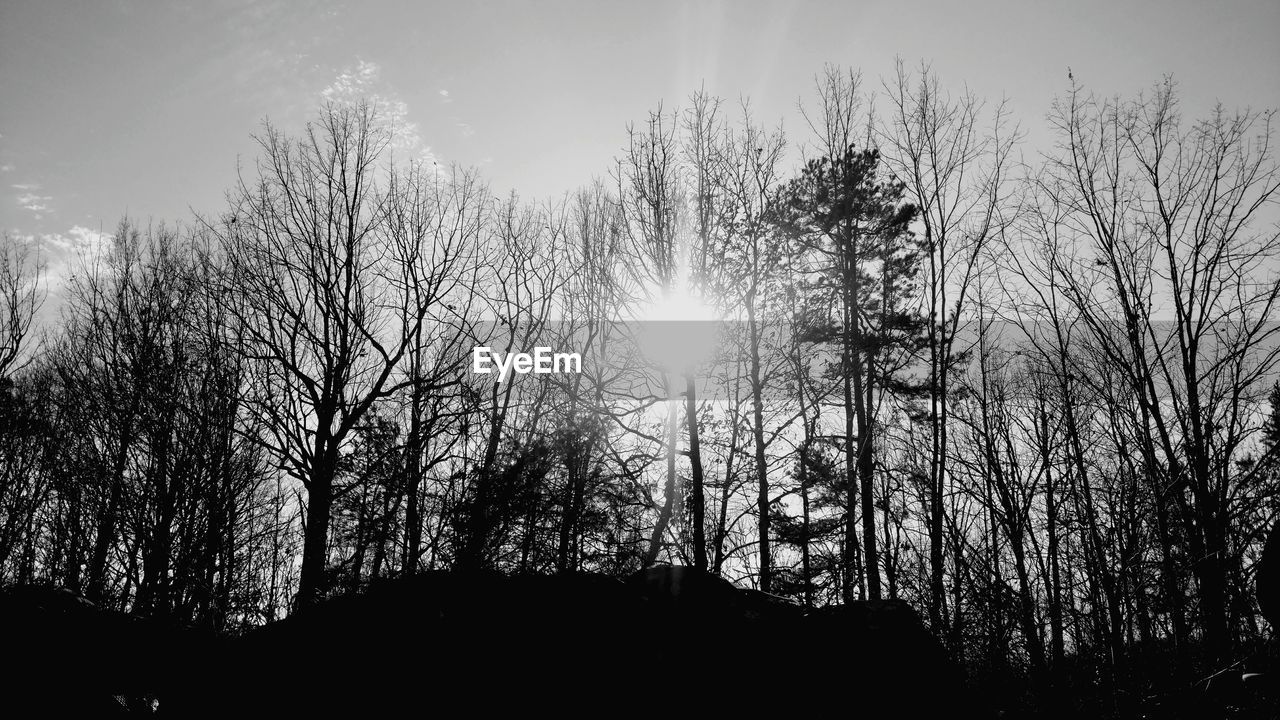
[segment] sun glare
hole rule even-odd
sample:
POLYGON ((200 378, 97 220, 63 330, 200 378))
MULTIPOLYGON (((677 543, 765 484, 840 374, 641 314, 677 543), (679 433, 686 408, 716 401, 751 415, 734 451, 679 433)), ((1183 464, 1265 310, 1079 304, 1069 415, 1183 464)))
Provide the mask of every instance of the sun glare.
POLYGON ((690 373, 700 364, 711 357, 717 342, 717 316, 711 308, 682 285, 661 295, 658 300, 647 306, 641 316, 640 339, 641 348, 647 357, 664 369, 681 373, 690 373))

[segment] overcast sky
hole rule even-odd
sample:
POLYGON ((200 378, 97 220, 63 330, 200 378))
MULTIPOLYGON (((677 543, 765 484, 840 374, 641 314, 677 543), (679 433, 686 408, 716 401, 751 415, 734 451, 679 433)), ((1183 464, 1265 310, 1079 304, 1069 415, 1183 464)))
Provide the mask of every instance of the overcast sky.
POLYGON ((1218 100, 1228 107, 1280 107, 1280 3, 1275 0, 1132 2, 1126 0, 913 2, 197 2, 189 3, 2 1, 0 18, 0 229, 41 242, 53 259, 114 226, 123 213, 144 220, 186 220, 193 209, 216 212, 241 160, 253 159, 252 135, 267 117, 285 128, 300 126, 327 94, 375 94, 409 127, 413 151, 480 168, 500 192, 513 189, 530 198, 557 196, 604 174, 624 143, 627 122, 641 120, 659 100, 678 105, 700 86, 730 100, 749 95, 760 118, 781 122, 800 141, 805 130, 794 109, 825 61, 860 68, 872 85, 892 71, 895 55, 912 64, 929 60, 947 85, 964 85, 993 101, 1007 95, 1019 121, 1030 131, 1029 154, 1035 153, 1050 101, 1067 87, 1067 66, 1090 91, 1131 96, 1171 73, 1180 84, 1186 114, 1200 114, 1218 100))

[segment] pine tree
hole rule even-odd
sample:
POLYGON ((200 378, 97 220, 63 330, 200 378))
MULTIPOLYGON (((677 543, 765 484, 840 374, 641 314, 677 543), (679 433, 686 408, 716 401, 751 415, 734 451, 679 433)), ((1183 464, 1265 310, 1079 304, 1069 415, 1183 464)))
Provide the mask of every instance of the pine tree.
POLYGON ((776 209, 778 222, 792 241, 790 249, 797 261, 792 266, 806 269, 814 278, 809 290, 827 297, 832 310, 825 338, 839 350, 837 369, 843 382, 845 431, 846 513, 844 601, 852 601, 856 584, 853 560, 860 550, 855 515, 860 490, 862 522, 861 554, 865 559, 866 592, 871 599, 881 597, 872 490, 875 462, 876 410, 880 395, 893 384, 887 369, 901 369, 899 350, 909 349, 919 336, 907 302, 917 273, 919 250, 910 226, 919 210, 903 200, 904 185, 878 178, 879 151, 848 146, 840 155, 813 159, 785 188, 776 209))

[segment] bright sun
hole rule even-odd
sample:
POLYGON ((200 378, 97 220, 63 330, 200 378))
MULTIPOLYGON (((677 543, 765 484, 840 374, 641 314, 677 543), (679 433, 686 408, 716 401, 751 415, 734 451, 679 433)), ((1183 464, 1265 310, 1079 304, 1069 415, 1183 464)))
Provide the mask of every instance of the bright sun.
POLYGON ((665 370, 682 373, 690 373, 701 363, 710 357, 716 346, 718 328, 714 311, 689 291, 687 287, 680 285, 659 297, 657 301, 648 305, 640 318, 640 345, 646 356, 665 370))

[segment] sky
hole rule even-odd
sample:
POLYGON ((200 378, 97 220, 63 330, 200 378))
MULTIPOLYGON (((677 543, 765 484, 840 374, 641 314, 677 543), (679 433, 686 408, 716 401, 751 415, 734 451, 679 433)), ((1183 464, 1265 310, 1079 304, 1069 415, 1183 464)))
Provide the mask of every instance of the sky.
POLYGON ((897 56, 912 66, 928 61, 948 88, 967 88, 993 102, 1005 98, 1029 135, 1023 151, 1032 157, 1045 148, 1044 116, 1067 85, 1067 68, 1088 91, 1130 98, 1170 73, 1179 84, 1186 115, 1201 115, 1219 101, 1228 108, 1280 108, 1280 3, 1273 0, 1171 1, 1077 0, 1071 3, 991 0, 940 2, 615 2, 611 1, 469 2, 79 2, 0 0, 0 230, 41 248, 55 275, 70 256, 93 247, 125 214, 142 222, 189 221, 194 213, 218 212, 240 166, 250 167, 256 152, 253 136, 267 119, 285 130, 300 128, 326 98, 372 95, 400 126, 401 152, 479 168, 500 194, 513 190, 530 199, 557 197, 606 174, 625 143, 627 123, 642 121, 659 102, 678 107, 699 87, 733 102, 748 96, 757 116, 802 142, 807 132, 796 103, 813 95, 814 77, 826 63, 859 68, 870 87, 891 74, 897 56))

